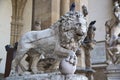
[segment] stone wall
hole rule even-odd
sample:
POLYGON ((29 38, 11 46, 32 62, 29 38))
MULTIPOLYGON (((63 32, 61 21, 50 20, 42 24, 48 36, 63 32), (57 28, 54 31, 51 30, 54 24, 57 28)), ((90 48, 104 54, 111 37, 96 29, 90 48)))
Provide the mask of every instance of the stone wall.
POLYGON ((10 43, 10 31, 11 27, 10 29, 11 24, 10 26, 11 21, 12 11, 12 7, 11 0, 0 0, 0 58, 2 58, 2 60, 0 64, 0 73, 4 73, 5 67, 6 57, 6 53, 4 45, 5 47, 5 45, 10 43))

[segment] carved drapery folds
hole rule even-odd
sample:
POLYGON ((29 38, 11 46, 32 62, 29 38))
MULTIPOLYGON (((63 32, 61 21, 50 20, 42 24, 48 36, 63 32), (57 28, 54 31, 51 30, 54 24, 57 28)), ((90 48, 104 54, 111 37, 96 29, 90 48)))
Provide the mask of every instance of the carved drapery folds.
POLYGON ((23 13, 25 5, 27 1, 28 0, 11 0, 12 2, 12 16, 11 29, 11 37, 10 44, 12 45, 19 40, 21 30, 23 26, 23 22, 22 24, 23 18, 23 13))

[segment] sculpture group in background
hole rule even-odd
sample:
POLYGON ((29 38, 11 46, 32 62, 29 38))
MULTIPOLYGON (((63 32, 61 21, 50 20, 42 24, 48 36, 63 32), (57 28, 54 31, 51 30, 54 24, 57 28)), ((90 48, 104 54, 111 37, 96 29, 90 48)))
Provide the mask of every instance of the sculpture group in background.
POLYGON ((114 11, 113 9, 114 14, 114 18, 110 20, 109 20, 105 23, 106 27, 106 37, 107 49, 109 56, 109 61, 108 59, 109 64, 119 64, 120 62, 120 3, 117 1, 115 1, 114 4, 114 11))
POLYGON ((84 5, 82 7, 82 11, 85 18, 88 14, 88 11, 86 6, 84 5))
MULTIPOLYGON (((18 41, 18 46, 16 54, 16 56, 13 61, 12 64, 11 73, 10 75, 12 76, 18 74, 17 69, 16 71, 18 64, 22 69, 23 67, 24 66, 20 64, 20 62, 25 54, 31 49, 35 50, 38 56, 34 56, 32 61, 31 62, 31 69, 32 73, 39 73, 39 71, 37 67, 38 62, 42 59, 41 55, 42 56, 43 54, 44 58, 52 58, 56 60, 59 62, 61 58, 72 56, 73 56, 71 59, 71 57, 66 60, 68 63, 73 64, 76 68, 76 57, 77 59, 76 52, 81 49, 79 49, 83 42, 87 34, 88 27, 87 26, 87 22, 83 15, 79 12, 75 11, 69 11, 63 16, 54 24, 49 28, 44 30, 38 31, 32 31, 28 32, 22 36, 19 42, 18 41)), ((31 52, 31 55, 34 55, 34 53, 32 54, 31 52)), ((63 64, 60 65, 63 67, 65 67, 61 65, 63 64)), ((61 72, 65 73, 62 71, 61 71, 61 72)), ((68 67, 69 69, 69 64, 68 67)), ((74 70, 73 71, 74 73, 74 70)))

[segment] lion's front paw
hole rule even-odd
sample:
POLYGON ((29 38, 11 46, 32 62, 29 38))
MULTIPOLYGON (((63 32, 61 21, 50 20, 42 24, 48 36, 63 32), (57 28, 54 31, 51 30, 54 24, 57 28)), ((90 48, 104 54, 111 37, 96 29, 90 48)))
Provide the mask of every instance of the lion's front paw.
POLYGON ((40 74, 44 73, 44 71, 40 71, 36 68, 33 68, 31 69, 33 74, 40 74))
POLYGON ((38 74, 39 72, 39 70, 35 67, 33 68, 31 68, 33 74, 38 74))

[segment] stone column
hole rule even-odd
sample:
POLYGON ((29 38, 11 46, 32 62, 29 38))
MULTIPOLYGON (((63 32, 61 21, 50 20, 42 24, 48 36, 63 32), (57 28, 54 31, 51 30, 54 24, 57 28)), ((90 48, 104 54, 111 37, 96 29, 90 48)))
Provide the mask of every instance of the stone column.
POLYGON ((12 44, 13 45, 15 41, 15 33, 14 35, 15 31, 16 19, 16 8, 15 10, 16 5, 16 1, 15 0, 11 0, 12 4, 12 15, 11 20, 12 18, 11 25, 11 38, 10 36, 11 40, 10 38, 10 44, 12 44))
POLYGON ((15 40, 15 36, 14 38, 15 34, 14 36, 15 30, 14 31, 15 27, 14 29, 15 21, 15 19, 12 15, 11 19, 12 17, 11 28, 11 35, 10 40, 10 44, 14 44, 15 40))
MULTIPOLYGON (((55 23, 59 18, 60 16, 60 0, 52 0, 51 4, 52 2, 51 11, 51 24, 55 23)), ((65 0, 65 1, 66 1, 67 0, 65 0)))
POLYGON ((64 15, 65 13, 69 11, 70 5, 70 0, 60 0, 60 16, 64 15))
POLYGON ((25 5, 27 1, 28 0, 12 0, 12 16, 11 29, 11 37, 10 44, 12 45, 16 42, 18 42, 20 35, 21 30, 23 26, 22 20, 23 18, 23 13, 25 5))

